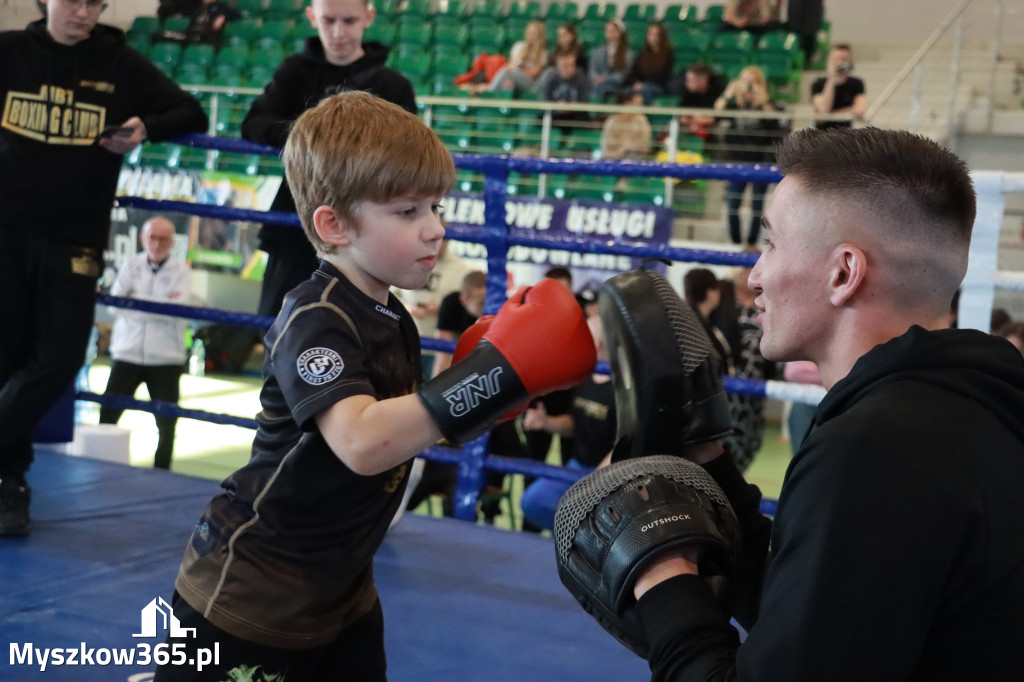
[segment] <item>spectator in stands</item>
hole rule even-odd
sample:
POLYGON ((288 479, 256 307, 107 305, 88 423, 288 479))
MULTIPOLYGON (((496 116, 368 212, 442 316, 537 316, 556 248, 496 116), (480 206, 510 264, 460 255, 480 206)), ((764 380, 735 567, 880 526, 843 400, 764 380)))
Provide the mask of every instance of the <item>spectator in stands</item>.
MULTIPOLYGON (((725 155, 732 161, 747 163, 771 163, 774 158, 774 147, 783 133, 778 117, 757 118, 735 117, 729 121, 730 127, 723 134, 723 141, 726 147, 725 155)), ((742 70, 737 78, 731 81, 713 106, 717 110, 778 112, 780 108, 770 99, 765 76, 758 66, 748 66, 742 70)), ((747 245, 756 245, 760 230, 764 196, 767 189, 767 182, 728 181, 726 191, 729 236, 734 244, 744 243, 741 233, 739 211, 746 186, 751 186, 751 212, 750 227, 746 240, 747 245)))
MULTIPOLYGON (((754 303, 755 294, 747 282, 752 268, 737 268, 731 280, 719 280, 720 303, 709 315, 709 322, 722 333, 732 354, 730 364, 737 378, 764 381, 773 377, 774 365, 760 354, 760 342, 763 330, 757 323, 758 311, 754 303)), ((728 393, 727 399, 735 430, 726 440, 726 447, 742 472, 746 470, 762 447, 764 427, 764 398, 742 393, 728 393)))
MULTIPOLYGON (((563 438, 572 438, 575 444, 573 457, 565 463, 569 468, 591 470, 599 465, 611 452, 615 442, 616 430, 615 397, 610 375, 595 373, 582 384, 569 391, 572 399, 569 410, 565 414, 552 415, 547 412, 543 401, 528 409, 523 418, 523 428, 528 433, 556 434, 563 438)), ((521 502, 524 519, 524 526, 552 530, 557 503, 561 496, 571 485, 567 482, 539 477, 524 490, 521 502)), ((597 314, 586 319, 594 339, 598 360, 608 362, 601 319, 597 314)))
MULTIPOLYGON (((699 108, 712 109, 724 90, 725 86, 720 77, 706 63, 698 62, 690 65, 685 72, 679 106, 686 108, 699 108)), ((680 120, 684 127, 689 133, 707 139, 708 131, 715 124, 716 118, 712 115, 683 115, 680 120)))
POLYGON ((46 16, 21 31, 6 32, 0 45, 0 179, 0 290, 7 292, 4 309, 5 333, 0 336, 0 536, 29 534, 30 490, 25 476, 33 459, 32 434, 38 423, 71 385, 82 364, 93 327, 96 285, 104 267, 102 253, 108 246, 111 208, 124 154, 132 151, 145 139, 160 143, 186 133, 206 131, 208 121, 199 103, 126 44, 122 30, 98 23, 105 4, 99 0, 48 0, 46 16))
POLYGON ((753 33, 762 33, 778 28, 779 8, 780 0, 730 0, 725 7, 722 26, 722 30, 733 31, 747 31, 753 33))
MULTIPOLYGON (((373 21, 374 13, 366 0, 312 0, 305 12, 318 36, 308 38, 303 52, 285 59, 262 94, 254 101, 242 124, 242 137, 247 140, 280 148, 284 145, 292 123, 308 108, 315 105, 325 96, 346 89, 366 90, 413 113, 417 111, 413 86, 404 76, 384 66, 390 49, 376 41, 362 42, 363 33, 373 21)), ((320 262, 301 228, 293 225, 265 224, 260 231, 260 248, 268 254, 258 314, 272 316, 278 313, 286 293, 312 275, 320 262)), ((286 181, 283 181, 270 210, 294 213, 295 203, 286 181)))
MULTIPOLYGON (((556 34, 556 50, 571 51, 576 54, 577 69, 581 71, 585 72, 587 68, 587 59, 584 53, 583 46, 579 43, 577 29, 575 23, 564 23, 558 26, 556 34)), ((549 67, 554 67, 554 52, 549 61, 549 67)))
POLYGON ((605 43, 594 49, 588 58, 588 75, 592 93, 602 102, 623 88, 626 78, 633 66, 634 54, 629 45, 625 24, 620 20, 614 18, 605 24, 605 43))
POLYGON ((665 92, 673 70, 673 55, 671 42, 664 26, 656 22, 649 26, 646 33, 644 46, 626 78, 627 85, 637 92, 641 93, 644 105, 650 105, 654 98, 665 92))
MULTIPOLYGON (((861 79, 850 75, 854 68, 851 47, 847 44, 837 44, 831 49, 828 60, 826 76, 816 80, 811 86, 812 104, 815 112, 821 114, 845 114, 857 119, 862 118, 867 110, 867 102, 864 83, 861 79)), ((821 129, 843 127, 851 127, 852 121, 819 121, 815 126, 821 129)))
MULTIPOLYGON (((116 317, 110 341, 111 367, 105 394, 132 397, 139 386, 145 382, 150 399, 177 404, 179 398, 179 380, 186 358, 184 335, 188 320, 113 306, 109 311, 116 317)), ((190 270, 186 263, 172 254, 175 232, 174 223, 163 217, 154 217, 144 224, 141 236, 143 251, 128 259, 120 269, 110 291, 110 295, 157 302, 186 303, 190 290, 190 270)), ((177 417, 155 415, 159 436, 154 461, 155 468, 170 469, 177 417)), ((102 406, 99 423, 116 424, 122 415, 123 409, 102 406)))
POLYGON ((192 43, 202 43, 219 46, 222 33, 226 22, 240 19, 242 15, 237 9, 222 0, 203 0, 200 8, 192 14, 190 23, 186 32, 185 42, 192 43))
POLYGON ((812 63, 817 45, 817 35, 824 18, 824 0, 788 0, 786 29, 797 34, 800 40, 800 45, 805 57, 805 64, 808 68, 812 63))
MULTIPOLYGON (((571 50, 556 50, 554 72, 547 72, 543 81, 537 84, 537 91, 545 101, 564 103, 588 103, 590 84, 585 74, 577 68, 576 54, 571 50)), ((551 112, 553 122, 561 128, 563 134, 569 134, 591 119, 588 111, 555 110, 551 112)))
MULTIPOLYGON (((646 158, 650 156, 652 132, 650 124, 646 115, 642 113, 620 112, 607 117, 603 126, 601 140, 601 157, 605 159, 646 158)), ((641 93, 636 91, 620 92, 616 100, 618 104, 629 106, 643 106, 643 99, 641 93)))
MULTIPOLYGON (((461 334, 483 314, 486 295, 486 273, 474 270, 464 276, 460 288, 445 295, 441 301, 437 316, 437 325, 436 338, 457 341, 461 334)), ((447 353, 437 353, 432 373, 435 376, 449 367, 451 363, 451 355, 447 353)))
POLYGON ((160 18, 161 22, 171 16, 192 16, 195 12, 199 10, 202 4, 202 0, 160 0, 156 15, 160 18))
POLYGON ((525 28, 523 40, 517 41, 511 48, 509 60, 505 67, 498 72, 490 83, 490 90, 508 91, 514 96, 532 90, 535 86, 539 77, 547 64, 548 58, 545 29, 542 21, 530 21, 525 28))

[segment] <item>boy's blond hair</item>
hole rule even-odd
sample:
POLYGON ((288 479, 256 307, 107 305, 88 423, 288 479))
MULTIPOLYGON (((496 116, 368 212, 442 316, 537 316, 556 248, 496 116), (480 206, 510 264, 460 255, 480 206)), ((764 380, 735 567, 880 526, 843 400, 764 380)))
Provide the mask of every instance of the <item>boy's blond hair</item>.
POLYGON ((361 201, 384 203, 408 195, 420 197, 445 196, 455 184, 455 169, 451 155, 432 131, 414 115, 394 104, 362 91, 347 91, 324 99, 297 119, 289 135, 283 154, 286 175, 304 231, 319 255, 333 252, 336 247, 319 238, 313 222, 313 213, 319 206, 329 206, 344 220, 354 223, 361 201))

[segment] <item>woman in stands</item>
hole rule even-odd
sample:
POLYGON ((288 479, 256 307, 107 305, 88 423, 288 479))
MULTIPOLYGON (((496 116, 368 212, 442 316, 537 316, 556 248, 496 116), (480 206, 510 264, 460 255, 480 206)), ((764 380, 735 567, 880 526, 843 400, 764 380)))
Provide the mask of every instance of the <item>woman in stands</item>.
POLYGON ((661 23, 651 23, 647 30, 644 47, 629 73, 626 81, 634 91, 642 94, 644 105, 650 105, 654 98, 664 93, 673 70, 673 57, 672 46, 665 28, 661 23))
POLYGON ((544 23, 540 21, 531 21, 526 26, 523 40, 516 42, 512 47, 508 64, 496 74, 491 83, 491 90, 511 91, 514 96, 533 89, 538 77, 547 64, 548 58, 544 23))
POLYGON ((591 93, 601 101, 623 89, 626 79, 632 68, 634 55, 628 44, 625 25, 621 20, 612 19, 605 26, 605 43, 594 49, 589 58, 588 71, 591 87, 591 93))

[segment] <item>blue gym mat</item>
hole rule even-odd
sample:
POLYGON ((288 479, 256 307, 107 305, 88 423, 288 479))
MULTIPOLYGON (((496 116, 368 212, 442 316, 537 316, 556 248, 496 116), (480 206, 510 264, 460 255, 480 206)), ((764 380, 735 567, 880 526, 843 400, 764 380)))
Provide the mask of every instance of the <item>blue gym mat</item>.
MULTIPOLYGON (((0 539, 0 640, 4 645, 0 674, 2 681, 149 682, 153 666, 101 664, 114 650, 160 645, 165 633, 149 639, 131 636, 144 633, 141 611, 156 598, 170 599, 178 563, 194 522, 218 487, 217 482, 64 455, 40 448, 29 477, 33 490, 33 534, 27 539, 0 539), (42 672, 36 656, 46 649, 75 649, 87 653, 93 665, 48 664, 42 672)), ((624 649, 582 612, 558 581, 551 538, 407 514, 390 534, 376 557, 375 574, 384 609, 390 681, 395 682, 590 682, 649 679, 646 662, 624 649)))

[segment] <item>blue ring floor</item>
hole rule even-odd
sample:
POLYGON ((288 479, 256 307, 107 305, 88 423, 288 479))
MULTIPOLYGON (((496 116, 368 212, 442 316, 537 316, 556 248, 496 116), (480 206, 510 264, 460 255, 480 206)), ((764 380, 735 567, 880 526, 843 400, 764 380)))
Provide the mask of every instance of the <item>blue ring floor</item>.
MULTIPOLYGON (((33 489, 33 534, 27 538, 0 538, 0 681, 149 682, 152 666, 48 665, 44 671, 22 662, 27 648, 126 649, 147 641, 152 647, 163 641, 164 632, 149 640, 131 637, 141 629, 141 610, 155 598, 170 600, 177 568, 188 534, 210 498, 220 490, 217 482, 156 470, 135 468, 38 449, 29 479, 33 489)), ((609 637, 571 598, 557 579, 552 538, 493 529, 465 522, 406 514, 376 555, 375 574, 384 610, 389 672, 391 682, 619 682, 649 679, 648 665, 609 637)))

